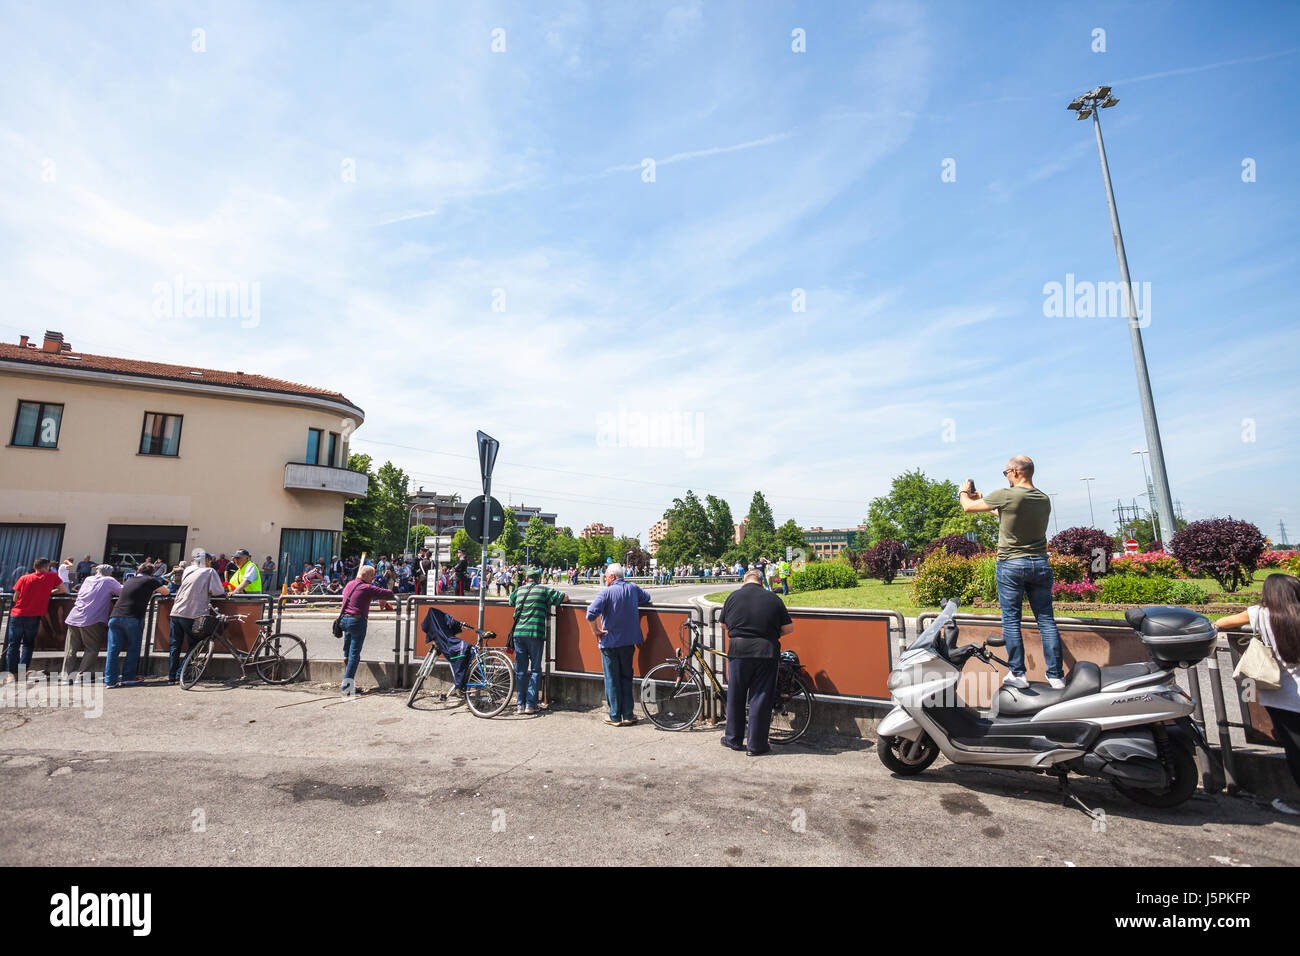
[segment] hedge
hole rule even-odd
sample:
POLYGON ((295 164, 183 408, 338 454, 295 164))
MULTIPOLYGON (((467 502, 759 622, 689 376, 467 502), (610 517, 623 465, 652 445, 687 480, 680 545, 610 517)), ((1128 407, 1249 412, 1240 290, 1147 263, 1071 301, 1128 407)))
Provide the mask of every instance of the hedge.
POLYGON ((856 572, 846 564, 831 562, 819 562, 808 565, 804 570, 793 572, 790 578, 790 587, 793 592, 840 588, 853 588, 858 586, 858 578, 856 572))

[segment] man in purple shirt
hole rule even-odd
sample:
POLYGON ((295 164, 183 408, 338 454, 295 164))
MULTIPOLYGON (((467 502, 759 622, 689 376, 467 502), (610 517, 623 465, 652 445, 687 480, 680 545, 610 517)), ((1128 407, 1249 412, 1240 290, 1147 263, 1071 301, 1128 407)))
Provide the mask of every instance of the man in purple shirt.
POLYGON ((343 592, 340 625, 344 633, 344 656, 346 663, 341 689, 344 696, 352 696, 360 692, 356 689, 355 676, 368 625, 368 616, 371 602, 376 599, 393 599, 393 591, 372 585, 376 572, 375 566, 367 564, 361 568, 358 577, 348 583, 343 592))
POLYGON ((105 564, 97 567, 93 576, 86 579, 77 592, 76 602, 66 618, 65 652, 61 673, 65 682, 83 679, 93 672, 100 648, 105 642, 107 624, 113 599, 122 591, 122 585, 112 576, 113 566, 105 564))
POLYGON ((640 624, 639 606, 651 603, 651 596, 637 585, 625 579, 622 564, 612 563, 606 567, 605 586, 588 608, 586 614, 593 633, 599 640, 609 714, 603 722, 611 726, 630 726, 638 722, 633 715, 633 665, 636 647, 643 642, 640 624))

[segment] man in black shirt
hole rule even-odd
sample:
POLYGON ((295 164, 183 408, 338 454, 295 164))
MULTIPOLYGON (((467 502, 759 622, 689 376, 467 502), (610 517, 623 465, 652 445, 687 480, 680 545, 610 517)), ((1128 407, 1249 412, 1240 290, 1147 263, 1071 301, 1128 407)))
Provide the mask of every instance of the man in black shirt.
POLYGON ((105 687, 113 688, 141 683, 137 673, 137 665, 142 644, 144 620, 149 602, 154 593, 164 597, 169 595, 168 587, 155 575, 153 566, 145 564, 137 568, 137 573, 124 583, 108 620, 105 671, 105 687), (118 671, 118 654, 126 652, 125 667, 118 671))
POLYGON ((744 585, 727 597, 720 618, 727 631, 728 677, 726 730, 722 739, 723 745, 734 750, 745 749, 749 756, 759 756, 769 752, 768 736, 775 691, 781 637, 793 632, 793 624, 783 600, 762 587, 760 571, 755 568, 744 574, 744 585), (746 706, 749 710, 748 737, 746 741, 746 706))
POLYGON ((465 593, 469 582, 468 562, 464 550, 458 549, 457 554, 458 559, 455 568, 455 594, 462 597, 465 593))

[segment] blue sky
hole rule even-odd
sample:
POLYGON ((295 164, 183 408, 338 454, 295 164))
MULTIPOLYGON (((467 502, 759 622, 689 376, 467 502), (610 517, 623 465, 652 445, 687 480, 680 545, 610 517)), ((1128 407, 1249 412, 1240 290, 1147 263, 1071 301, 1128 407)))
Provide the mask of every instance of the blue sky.
POLYGON ((343 391, 368 413, 353 448, 403 465, 425 488, 475 492, 474 430, 499 437, 498 498, 546 505, 576 529, 595 519, 641 535, 685 487, 726 496, 739 519, 756 487, 803 526, 851 527, 903 469, 994 487, 1008 455, 1031 454, 1063 528, 1090 520, 1082 476, 1092 476, 1097 523, 1110 528, 1114 503, 1143 492, 1135 448, 1146 448, 1125 319, 1045 316, 1045 284, 1118 279, 1093 131, 1064 109, 1074 94, 1107 82, 1122 101, 1102 121, 1133 278, 1152 290, 1146 346, 1173 492, 1189 518, 1231 514, 1300 539, 1297 354, 1300 7, 1290 4, 536 3, 500 4, 4 4, 0 53, 11 79, 0 91, 0 289, 4 340, 57 328, 80 350, 257 372, 343 391), (187 281, 258 283, 259 322, 155 315, 153 288, 180 275, 187 281), (634 426, 652 414, 680 430, 647 436, 634 426), (805 31, 806 53, 792 51, 794 29, 805 31), (1255 182, 1242 182, 1243 160, 1254 159, 1255 182))

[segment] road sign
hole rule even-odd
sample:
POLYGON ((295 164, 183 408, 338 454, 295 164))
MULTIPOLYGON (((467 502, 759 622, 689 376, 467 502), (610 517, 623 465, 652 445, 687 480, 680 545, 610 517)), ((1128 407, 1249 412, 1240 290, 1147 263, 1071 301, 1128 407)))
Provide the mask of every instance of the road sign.
POLYGON ((492 473, 497 455, 500 447, 499 442, 482 431, 477 431, 477 437, 481 476, 485 495, 489 490, 489 480, 492 473))
POLYGON ((1134 539, 1128 539, 1124 541, 1124 547, 1126 551, 1137 551, 1139 547, 1139 542, 1134 539))
POLYGON ((483 533, 484 503, 484 496, 480 495, 467 504, 464 513, 464 527, 470 538, 480 544, 486 544, 496 539, 502 532, 504 525, 504 508, 496 498, 490 500, 490 526, 486 538, 483 533))

